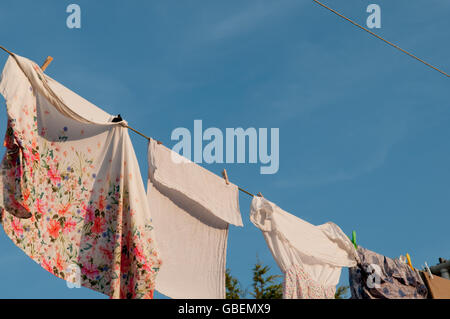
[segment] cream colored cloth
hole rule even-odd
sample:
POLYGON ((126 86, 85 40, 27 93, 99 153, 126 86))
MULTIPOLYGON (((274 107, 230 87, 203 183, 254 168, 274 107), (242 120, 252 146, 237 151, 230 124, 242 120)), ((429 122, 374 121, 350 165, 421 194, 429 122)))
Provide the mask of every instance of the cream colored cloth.
POLYGON ((149 177, 147 194, 157 238, 159 252, 164 262, 160 269, 156 283, 156 290, 169 297, 178 299, 185 298, 218 299, 225 298, 225 274, 228 225, 242 226, 242 221, 239 209, 238 190, 236 185, 227 185, 223 179, 198 165, 188 160, 162 145, 159 145, 152 139, 149 144, 148 156, 149 162, 149 177))
POLYGON ((1 220, 5 232, 17 246, 49 272, 59 277, 103 293, 113 298, 153 298, 155 277, 160 263, 157 252, 151 221, 150 211, 136 156, 124 122, 112 123, 113 116, 103 111, 49 77, 34 62, 14 54, 8 60, 3 71, 0 86, 0 91, 6 99, 8 123, 5 139, 6 153, 1 165, 0 205, 2 209, 1 220))
POLYGON ((338 226, 330 222, 319 226, 315 226, 283 210, 273 203, 261 197, 255 197, 252 201, 250 219, 254 225, 262 231, 267 244, 275 260, 285 276, 283 297, 287 299, 334 298, 335 288, 339 281, 341 267, 351 267, 356 265, 356 250, 351 242, 338 226))

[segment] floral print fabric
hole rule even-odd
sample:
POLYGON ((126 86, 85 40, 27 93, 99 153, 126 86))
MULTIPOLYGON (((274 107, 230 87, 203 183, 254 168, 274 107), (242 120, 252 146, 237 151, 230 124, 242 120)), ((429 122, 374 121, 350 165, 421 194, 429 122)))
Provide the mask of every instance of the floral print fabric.
POLYGON ((411 269, 408 265, 401 262, 397 259, 392 259, 378 254, 359 246, 357 250, 359 258, 359 261, 356 267, 349 268, 349 277, 352 299, 423 299, 427 298, 428 291, 422 279, 419 274, 411 269))
POLYGON ((45 75, 34 62, 16 55, 9 58, 2 75, 0 90, 6 100, 8 119, 5 141, 6 152, 1 165, 1 184, 3 191, 0 195, 1 213, 1 222, 6 233, 17 246, 49 272, 63 279, 85 286, 114 298, 153 298, 155 278, 161 262, 158 257, 148 205, 135 154, 126 128, 120 123, 112 123, 104 119, 112 117, 45 75), (83 108, 90 118, 80 122, 80 116, 71 116, 78 107, 83 108), (67 106, 62 101, 78 103, 67 106), (56 100, 62 103, 57 106, 52 103, 56 100))

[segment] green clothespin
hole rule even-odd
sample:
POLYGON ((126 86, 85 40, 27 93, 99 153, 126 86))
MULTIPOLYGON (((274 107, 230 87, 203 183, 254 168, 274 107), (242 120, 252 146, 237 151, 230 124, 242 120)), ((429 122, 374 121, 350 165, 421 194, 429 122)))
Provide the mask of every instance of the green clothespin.
POLYGON ((352 238, 351 240, 356 250, 358 247, 356 243, 356 232, 354 231, 352 231, 352 238))

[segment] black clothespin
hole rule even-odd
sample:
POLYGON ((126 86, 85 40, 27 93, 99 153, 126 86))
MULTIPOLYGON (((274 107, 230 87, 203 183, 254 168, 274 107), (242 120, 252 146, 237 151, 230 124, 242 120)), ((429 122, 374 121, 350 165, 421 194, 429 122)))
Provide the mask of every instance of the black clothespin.
POLYGON ((123 120, 120 114, 118 114, 112 121, 113 123, 114 121, 114 123, 123 121, 123 120))

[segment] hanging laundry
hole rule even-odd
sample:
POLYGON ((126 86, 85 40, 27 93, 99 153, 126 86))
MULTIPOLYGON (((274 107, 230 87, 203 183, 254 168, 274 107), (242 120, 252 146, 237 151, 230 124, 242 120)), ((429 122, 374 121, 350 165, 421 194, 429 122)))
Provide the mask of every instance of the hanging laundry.
POLYGON ((161 267, 156 283, 156 289, 166 296, 177 299, 185 298, 218 299, 225 298, 225 274, 227 241, 229 224, 243 226, 239 208, 239 200, 238 187, 232 184, 227 185, 223 179, 153 140, 149 144, 148 154, 149 166, 149 176, 147 193, 158 243, 159 252, 164 263, 161 267))
POLYGON ((429 292, 432 299, 450 299, 450 280, 436 275, 433 275, 432 279, 431 277, 427 272, 422 272, 422 278, 423 278, 425 282, 429 292))
POLYGON ((0 85, 0 91, 6 99, 8 121, 5 139, 6 153, 1 165, 0 193, 1 221, 6 234, 30 257, 48 271, 59 277, 82 285, 114 298, 153 298, 155 278, 160 264, 155 244, 148 204, 136 157, 124 122, 112 124, 113 117, 44 74, 34 62, 14 54, 8 60, 4 68, 0 85))
POLYGON ((357 250, 358 256, 358 262, 357 266, 349 269, 349 277, 351 294, 353 299, 423 299, 427 297, 427 289, 417 272, 411 269, 410 266, 397 259, 393 259, 383 256, 359 246, 357 250))
POLYGON ((251 212, 250 219, 254 225, 260 229, 273 256, 285 277, 283 285, 283 299, 329 299, 334 298, 336 287, 338 283, 342 267, 356 266, 355 256, 356 252, 353 244, 337 225, 330 222, 319 226, 315 226, 283 210, 273 203, 261 197, 254 197, 251 204, 251 212))

